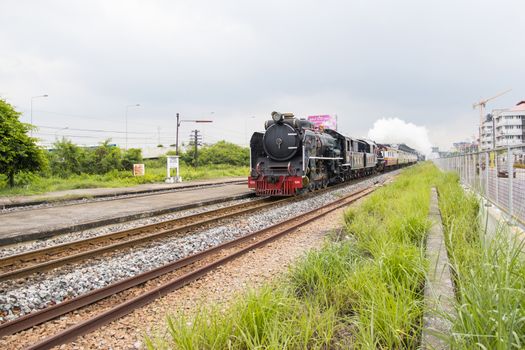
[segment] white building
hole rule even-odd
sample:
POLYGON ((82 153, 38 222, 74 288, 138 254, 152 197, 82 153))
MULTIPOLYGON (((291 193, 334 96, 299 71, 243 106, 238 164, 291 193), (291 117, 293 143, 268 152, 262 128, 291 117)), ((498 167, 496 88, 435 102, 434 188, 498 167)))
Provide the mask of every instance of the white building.
POLYGON ((525 101, 520 101, 515 107, 504 110, 497 110, 493 111, 494 126, 493 126, 495 142, 495 147, 504 147, 521 144, 525 143, 525 101))
POLYGON ((488 150, 494 148, 495 139, 494 130, 494 121, 493 114, 488 114, 482 124, 481 131, 481 150, 488 150))

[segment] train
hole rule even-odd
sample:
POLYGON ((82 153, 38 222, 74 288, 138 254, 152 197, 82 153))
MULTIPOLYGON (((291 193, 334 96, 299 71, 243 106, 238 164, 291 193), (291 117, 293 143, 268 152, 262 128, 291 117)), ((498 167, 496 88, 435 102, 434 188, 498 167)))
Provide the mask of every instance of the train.
POLYGON ((280 113, 275 111, 271 113, 271 119, 265 121, 265 132, 255 132, 250 139, 250 174, 248 178, 248 187, 255 190, 256 196, 294 196, 302 193, 316 190, 354 179, 417 163, 418 158, 417 153, 407 146, 401 147, 393 145, 379 144, 371 140, 353 138, 328 128, 318 127, 308 120, 296 118, 293 113, 280 113))

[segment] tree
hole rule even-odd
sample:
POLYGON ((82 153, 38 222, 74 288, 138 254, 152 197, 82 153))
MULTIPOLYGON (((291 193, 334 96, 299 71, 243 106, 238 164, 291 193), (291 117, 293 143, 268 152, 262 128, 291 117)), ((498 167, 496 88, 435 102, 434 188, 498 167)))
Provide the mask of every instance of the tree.
POLYGON ((67 177, 73 174, 80 174, 82 171, 83 149, 74 144, 69 140, 64 138, 60 141, 56 141, 53 145, 54 149, 49 152, 50 167, 53 174, 62 177, 67 177))
POLYGON ((202 164, 228 164, 238 166, 247 166, 249 163, 250 156, 248 148, 242 147, 232 143, 224 141, 220 141, 212 145, 201 148, 199 156, 199 162, 202 164))
POLYGON ((111 140, 109 139, 102 143, 97 147, 93 150, 90 150, 86 152, 85 172, 92 173, 100 174, 104 174, 109 172, 113 170, 122 170, 122 161, 121 152, 120 148, 109 144, 111 140))
POLYGON ((133 166, 133 164, 138 164, 143 162, 142 151, 140 148, 131 148, 127 150, 126 150, 123 156, 122 163, 122 167, 126 170, 132 170, 133 166))
POLYGON ((28 124, 23 123, 19 121, 20 113, 15 110, 11 105, 4 100, 0 99, 0 173, 7 175, 9 187, 13 187, 15 183, 15 175, 22 171, 29 171, 31 172, 40 170, 45 164, 45 157, 43 151, 36 144, 36 139, 28 136, 27 132, 33 127, 28 124))

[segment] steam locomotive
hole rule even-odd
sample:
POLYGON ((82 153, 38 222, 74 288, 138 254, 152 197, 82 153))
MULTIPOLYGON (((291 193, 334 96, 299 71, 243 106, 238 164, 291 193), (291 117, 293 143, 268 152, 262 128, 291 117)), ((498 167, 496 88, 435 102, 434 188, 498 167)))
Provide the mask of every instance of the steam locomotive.
POLYGON ((251 171, 248 181, 249 188, 255 189, 256 194, 260 196, 291 196, 304 192, 324 188, 330 185, 415 163, 417 159, 417 155, 399 149, 389 145, 379 145, 372 141, 345 136, 332 129, 317 128, 312 122, 302 119, 298 119, 291 113, 271 112, 272 119, 265 122, 265 132, 256 132, 252 135, 250 143, 251 155, 251 171))

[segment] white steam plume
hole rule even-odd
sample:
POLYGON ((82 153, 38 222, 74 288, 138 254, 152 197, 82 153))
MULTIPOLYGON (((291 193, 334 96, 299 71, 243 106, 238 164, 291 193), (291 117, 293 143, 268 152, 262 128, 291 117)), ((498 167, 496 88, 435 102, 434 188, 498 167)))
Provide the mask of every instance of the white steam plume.
POLYGON ((410 147, 424 154, 430 154, 432 145, 429 139, 426 127, 422 126, 418 126, 412 123, 404 121, 398 118, 381 118, 375 122, 372 128, 368 132, 368 138, 379 143, 397 144, 404 143, 410 147))

